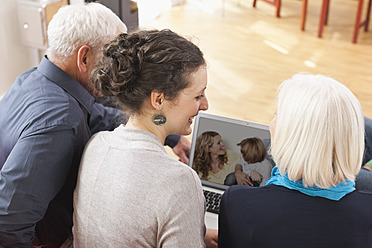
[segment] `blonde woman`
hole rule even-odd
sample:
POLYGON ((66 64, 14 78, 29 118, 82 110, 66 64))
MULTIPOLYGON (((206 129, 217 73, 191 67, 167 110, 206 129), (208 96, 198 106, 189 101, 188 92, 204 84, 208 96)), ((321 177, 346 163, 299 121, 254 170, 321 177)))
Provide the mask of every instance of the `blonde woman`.
POLYGON ((225 192, 221 204, 219 222, 219 247, 300 247, 304 248, 323 247, 351 247, 366 248, 372 247, 372 213, 366 206, 372 206, 372 192, 355 191, 355 177, 359 172, 364 150, 364 121, 361 106, 356 97, 343 85, 332 78, 321 75, 298 74, 282 83, 278 90, 276 115, 270 124, 272 156, 277 165, 272 172, 272 176, 264 187, 256 188, 241 186, 232 186, 225 192))

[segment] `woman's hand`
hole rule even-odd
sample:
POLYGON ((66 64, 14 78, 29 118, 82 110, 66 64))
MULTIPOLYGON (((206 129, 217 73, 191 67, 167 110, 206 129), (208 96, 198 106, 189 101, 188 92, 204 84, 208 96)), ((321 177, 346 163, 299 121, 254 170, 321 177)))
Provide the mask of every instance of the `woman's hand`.
POLYGON ((213 229, 208 229, 207 227, 204 240, 207 248, 217 248, 218 246, 218 231, 213 229))
POLYGON ((242 184, 250 186, 253 186, 252 182, 250 180, 249 176, 243 172, 242 171, 242 165, 238 164, 237 163, 235 170, 235 175, 237 183, 238 184, 242 184))

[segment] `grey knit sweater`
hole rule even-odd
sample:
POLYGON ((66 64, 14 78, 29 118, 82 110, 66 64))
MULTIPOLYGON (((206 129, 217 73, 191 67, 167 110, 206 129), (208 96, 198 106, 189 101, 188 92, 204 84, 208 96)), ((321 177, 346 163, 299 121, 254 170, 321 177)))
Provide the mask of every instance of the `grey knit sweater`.
POLYGON ((204 241, 205 227, 204 223, 205 205, 201 184, 199 178, 191 168, 169 156, 156 136, 148 132, 120 126, 111 132, 101 132, 92 137, 85 149, 81 162, 78 181, 74 196, 74 227, 75 235, 74 239, 76 247, 205 247, 204 241))

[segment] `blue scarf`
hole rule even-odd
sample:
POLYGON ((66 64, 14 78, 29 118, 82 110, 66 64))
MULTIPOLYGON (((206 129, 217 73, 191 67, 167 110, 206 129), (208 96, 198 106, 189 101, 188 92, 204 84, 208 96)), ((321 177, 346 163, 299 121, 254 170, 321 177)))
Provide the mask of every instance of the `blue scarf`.
POLYGON ((332 200, 340 200, 344 196, 349 193, 353 192, 355 189, 355 182, 349 181, 351 180, 346 179, 346 184, 342 182, 335 186, 331 188, 326 189, 322 189, 317 187, 305 187, 302 182, 302 180, 292 181, 288 178, 287 174, 281 175, 278 167, 274 167, 272 171, 270 179, 264 184, 267 185, 272 184, 276 185, 283 186, 287 188, 299 191, 305 194, 310 196, 314 196, 326 198, 332 200))

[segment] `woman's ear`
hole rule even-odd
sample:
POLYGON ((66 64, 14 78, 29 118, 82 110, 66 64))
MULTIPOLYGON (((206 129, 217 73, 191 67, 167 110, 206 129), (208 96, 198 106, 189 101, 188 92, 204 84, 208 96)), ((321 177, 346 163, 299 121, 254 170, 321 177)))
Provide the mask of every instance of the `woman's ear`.
POLYGON ((165 99, 164 93, 162 93, 157 90, 153 90, 151 93, 150 99, 152 107, 157 110, 161 111, 163 107, 163 103, 165 99))
POLYGON ((91 57, 92 52, 91 48, 87 45, 83 45, 83 46, 79 48, 77 55, 77 65, 80 72, 86 73, 88 70, 88 65, 90 61, 91 58, 92 60, 92 55, 91 57))

